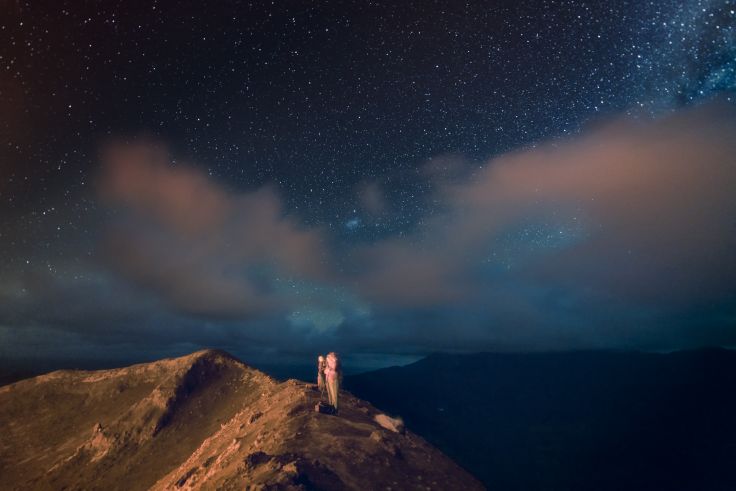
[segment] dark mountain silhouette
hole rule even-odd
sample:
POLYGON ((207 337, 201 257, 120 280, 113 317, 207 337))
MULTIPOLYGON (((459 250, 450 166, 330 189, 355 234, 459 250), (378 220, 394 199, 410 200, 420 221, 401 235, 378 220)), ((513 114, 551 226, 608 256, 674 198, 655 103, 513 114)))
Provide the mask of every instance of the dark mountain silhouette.
POLYGON ((355 394, 403 417, 407 425, 478 477, 490 488, 498 490, 612 490, 651 489, 736 490, 736 352, 716 348, 666 354, 587 352, 547 354, 515 354, 433 355, 408 366, 383 369, 346 378, 346 386, 355 394))
POLYGON ((344 392, 339 417, 313 412, 320 395, 314 385, 294 380, 280 382, 220 351, 206 350, 182 357, 116 369, 94 371, 62 370, 0 387, 0 490, 29 489, 140 490, 217 489, 303 490, 310 489, 483 489, 481 484, 448 458, 410 431, 393 432, 373 406, 344 392))

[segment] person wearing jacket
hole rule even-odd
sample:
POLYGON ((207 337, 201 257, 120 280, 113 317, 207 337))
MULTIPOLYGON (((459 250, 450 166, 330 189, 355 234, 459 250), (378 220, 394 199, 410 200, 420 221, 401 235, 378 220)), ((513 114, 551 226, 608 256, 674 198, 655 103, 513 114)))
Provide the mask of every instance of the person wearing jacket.
POLYGON ((342 382, 342 370, 338 355, 334 352, 330 352, 325 359, 326 366, 324 371, 328 395, 329 402, 334 408, 336 414, 339 406, 339 389, 342 382))

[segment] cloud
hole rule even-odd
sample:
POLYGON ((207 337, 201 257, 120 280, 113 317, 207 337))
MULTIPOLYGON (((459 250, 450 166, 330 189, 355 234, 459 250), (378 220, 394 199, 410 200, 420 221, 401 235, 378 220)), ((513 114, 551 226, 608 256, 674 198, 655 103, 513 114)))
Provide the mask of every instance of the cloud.
POLYGON ((388 210, 388 201, 382 188, 377 182, 373 181, 364 183, 359 187, 358 196, 362 208, 368 213, 373 216, 378 216, 384 213, 388 210))
POLYGON ((286 214, 280 198, 272 187, 265 187, 251 192, 237 193, 227 189, 193 167, 173 163, 167 151, 159 145, 148 142, 110 144, 103 152, 103 166, 98 182, 99 195, 102 201, 117 211, 108 230, 105 251, 110 265, 123 276, 163 297, 176 309, 194 314, 242 317, 287 309, 293 300, 282 284, 295 280, 326 281, 331 276, 323 234, 318 228, 301 227, 298 220, 286 214))
MULTIPOLYGON (((437 350, 538 350, 584 348, 672 349, 706 345, 736 345, 736 196, 736 106, 715 103, 652 121, 612 119, 577 136, 507 153, 478 166, 456 157, 435 158, 418 174, 431 191, 415 228, 373 241, 341 243, 318 227, 307 227, 287 211, 273 186, 245 192, 231 190, 194 167, 173 162, 164 147, 147 141, 106 146, 96 188, 104 210, 99 257, 54 264, 55 273, 35 258, 0 282, 0 338, 23 354, 58 350, 71 339, 101 350, 148 350, 152 357, 209 344, 252 356, 270 352, 309 353, 331 349, 355 353, 425 353, 437 350)), ((366 186, 370 208, 383 209, 383 188, 366 186)))
MULTIPOLYGON (((486 340, 514 340, 520 347, 534 339, 562 339, 569 344, 622 343, 644 334, 666 341, 668 329, 658 325, 709 305, 714 314, 720 309, 735 310, 732 284, 736 284, 736 217, 736 116, 733 106, 717 103, 681 112, 655 121, 612 120, 568 141, 550 141, 532 149, 524 149, 492 159, 486 165, 441 181, 433 198, 440 204, 410 235, 389 238, 354 251, 355 261, 364 267, 355 275, 360 291, 374 302, 392 309, 415 309, 472 312, 480 324, 485 324, 486 340), (523 340, 531 331, 543 335, 523 340)), ((452 324, 468 322, 467 315, 460 314, 452 324)), ((686 328, 675 337, 684 342, 686 328)), ((466 327, 452 327, 463 333, 466 327)))

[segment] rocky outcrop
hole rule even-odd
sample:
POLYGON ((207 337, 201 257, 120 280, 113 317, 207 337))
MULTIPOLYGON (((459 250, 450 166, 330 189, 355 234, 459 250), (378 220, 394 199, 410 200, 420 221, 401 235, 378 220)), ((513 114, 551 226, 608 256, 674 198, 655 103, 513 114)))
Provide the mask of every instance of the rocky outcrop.
POLYGON ((405 429, 404 424, 402 419, 398 418, 393 418, 387 415, 383 414, 379 414, 374 416, 374 420, 382 427, 393 432, 398 433, 404 433, 405 429))
POLYGON ((171 490, 214 489, 412 489, 482 489, 480 484, 443 454, 409 431, 397 431, 387 424, 393 422, 369 404, 346 393, 341 400, 340 417, 316 413, 313 408, 321 395, 314 385, 292 380, 281 383, 219 351, 207 350, 180 358, 98 372, 60 371, 0 388, 0 421, 3 437, 0 441, 0 489, 146 489, 171 490))

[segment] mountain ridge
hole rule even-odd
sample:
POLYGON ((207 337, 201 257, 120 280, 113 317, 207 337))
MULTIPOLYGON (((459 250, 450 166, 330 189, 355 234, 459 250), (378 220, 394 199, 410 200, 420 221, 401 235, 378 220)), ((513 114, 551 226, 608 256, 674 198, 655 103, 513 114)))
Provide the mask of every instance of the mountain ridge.
POLYGON ((6 489, 241 489, 247 485, 255 489, 367 489, 392 487, 396 489, 446 489, 459 486, 468 489, 483 489, 482 485, 460 467, 409 430, 402 435, 383 428, 373 419, 381 412, 344 391, 339 417, 318 414, 312 409, 321 396, 313 384, 292 380, 280 382, 220 350, 204 350, 182 357, 102 371, 61 370, 0 387, 0 422, 6 435, 0 443, 0 487, 6 489))

